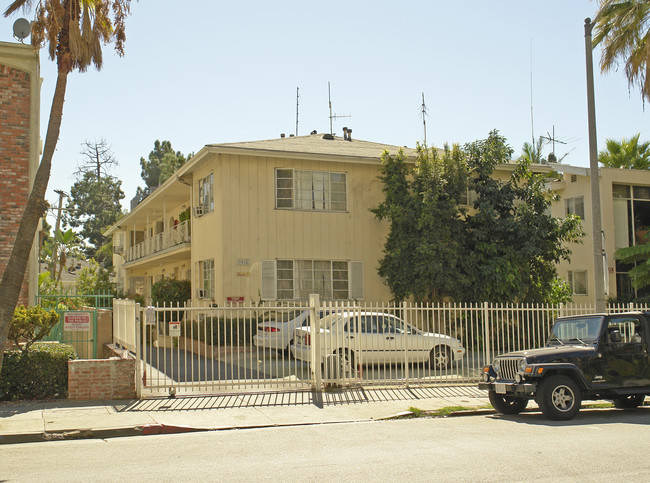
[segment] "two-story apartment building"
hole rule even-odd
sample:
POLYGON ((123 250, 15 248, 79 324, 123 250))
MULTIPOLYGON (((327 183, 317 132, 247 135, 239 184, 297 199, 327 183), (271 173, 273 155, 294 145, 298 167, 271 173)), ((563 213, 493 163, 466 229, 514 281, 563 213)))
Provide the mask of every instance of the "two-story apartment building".
MULTIPOLYGON (((400 147, 329 135, 314 134, 300 137, 283 137, 273 140, 207 145, 170 178, 106 233, 113 237, 118 291, 142 293, 148 299, 152 283, 164 276, 192 280, 194 304, 247 304, 264 300, 305 300, 310 293, 319 293, 325 299, 390 300, 390 293, 376 272, 387 232, 387 225, 377 220, 370 210, 381 202, 383 194, 378 176, 381 156, 385 149, 395 155, 400 147)), ((413 156, 413 150, 404 148, 407 156, 413 156)))

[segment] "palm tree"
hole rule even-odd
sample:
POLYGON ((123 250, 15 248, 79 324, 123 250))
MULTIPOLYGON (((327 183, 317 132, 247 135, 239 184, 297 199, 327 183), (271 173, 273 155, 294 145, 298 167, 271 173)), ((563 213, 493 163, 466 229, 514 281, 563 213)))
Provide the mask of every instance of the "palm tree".
POLYGON ((545 164, 546 162, 542 155, 542 138, 540 137, 536 143, 532 144, 525 141, 522 148, 522 155, 520 159, 522 158, 529 162, 533 164, 545 164))
POLYGON ((39 221, 47 206, 45 196, 50 174, 52 159, 59 136, 68 75, 73 70, 84 72, 92 62, 100 70, 102 63, 102 45, 114 41, 116 50, 120 56, 124 53, 123 46, 125 39, 125 20, 130 12, 130 0, 25 0, 14 0, 4 12, 5 18, 20 9, 27 10, 36 2, 34 20, 31 25, 31 40, 35 49, 47 45, 49 57, 57 62, 57 78, 42 156, 15 240, 12 251, 0 283, 0 371, 6 345, 9 328, 18 299, 32 244, 39 221))
POLYGON ((592 45, 596 46, 602 43, 601 71, 606 72, 615 67, 621 62, 625 62, 625 73, 628 79, 629 86, 638 85, 641 89, 642 99, 650 100, 650 28, 650 0, 601 0, 594 24, 595 32, 592 45))
POLYGON ((606 144, 606 149, 599 153, 599 162, 606 167, 645 170, 650 169, 650 142, 645 142, 639 143, 640 132, 628 140, 624 138, 619 142, 612 139, 607 139, 606 144))

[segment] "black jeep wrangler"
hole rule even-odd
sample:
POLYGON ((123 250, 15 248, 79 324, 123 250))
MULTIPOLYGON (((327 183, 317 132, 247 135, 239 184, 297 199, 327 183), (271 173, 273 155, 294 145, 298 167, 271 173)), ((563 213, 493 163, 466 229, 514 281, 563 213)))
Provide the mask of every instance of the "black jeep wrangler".
POLYGON ((534 399, 545 416, 554 420, 569 420, 577 414, 584 399, 610 399, 617 408, 634 408, 642 405, 646 395, 650 395, 650 357, 648 353, 650 334, 650 311, 615 314, 599 314, 562 317, 557 319, 545 347, 536 349, 507 353, 496 357, 492 364, 483 368, 483 380, 477 387, 488 391, 491 404, 499 412, 505 414, 517 414, 525 409, 530 399, 534 399))

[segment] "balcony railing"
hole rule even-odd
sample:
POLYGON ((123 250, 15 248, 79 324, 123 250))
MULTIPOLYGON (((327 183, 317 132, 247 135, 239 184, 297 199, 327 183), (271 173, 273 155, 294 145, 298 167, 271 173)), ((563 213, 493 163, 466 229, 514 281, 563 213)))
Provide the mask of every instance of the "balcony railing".
POLYGON ((130 247, 126 254, 126 262, 131 262, 176 246, 191 242, 190 241, 189 221, 184 221, 167 230, 157 234, 153 237, 145 240, 140 244, 130 247))

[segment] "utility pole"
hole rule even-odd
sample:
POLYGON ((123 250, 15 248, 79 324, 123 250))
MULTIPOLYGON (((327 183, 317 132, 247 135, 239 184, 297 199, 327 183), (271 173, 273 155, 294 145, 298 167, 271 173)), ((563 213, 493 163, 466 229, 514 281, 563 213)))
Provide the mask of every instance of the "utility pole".
POLYGON ((59 196, 59 202, 57 210, 57 217, 55 227, 53 244, 52 251, 52 258, 50 270, 50 279, 56 280, 56 265, 58 258, 58 245, 57 234, 60 229, 61 216, 63 205, 63 198, 68 196, 66 193, 60 190, 54 190, 59 196))
POLYGON ((586 63, 588 119, 589 131, 589 145, 592 217, 592 234, 594 265, 594 289, 597 313, 604 313, 607 309, 604 292, 604 272, 601 213, 600 190, 600 184, 598 162, 594 85, 592 31, 593 25, 590 18, 585 18, 585 39, 586 63))

